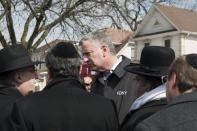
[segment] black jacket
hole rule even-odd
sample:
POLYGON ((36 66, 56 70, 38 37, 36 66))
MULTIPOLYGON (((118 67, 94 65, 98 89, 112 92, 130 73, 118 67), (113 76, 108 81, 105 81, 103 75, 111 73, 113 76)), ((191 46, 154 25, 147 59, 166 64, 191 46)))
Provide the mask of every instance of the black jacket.
POLYGON ((18 99, 22 97, 22 96, 18 90, 11 85, 6 85, 1 83, 0 86, 0 131, 1 131, 9 130, 10 124, 9 126, 10 122, 9 124, 9 119, 11 112, 12 107, 14 102, 18 99))
POLYGON ((107 81, 104 81, 103 77, 103 73, 98 74, 98 76, 94 82, 91 88, 91 90, 93 93, 101 95, 114 101, 115 102, 119 118, 119 123, 123 123, 122 122, 126 115, 130 107, 135 99, 136 99, 135 90, 134 86, 132 85, 133 83, 133 79, 134 75, 130 73, 125 71, 124 68, 127 65, 131 63, 131 60, 123 56, 122 57, 122 61, 115 69, 112 74, 108 77, 107 81))
POLYGON ((96 96, 85 91, 82 86, 80 82, 73 77, 69 76, 62 76, 57 77, 49 83, 46 87, 44 91, 37 93, 31 95, 24 99, 17 102, 14 106, 12 114, 12 121, 13 125, 17 131, 84 131, 118 131, 118 121, 117 116, 115 111, 115 107, 111 101, 99 96, 96 96))
POLYGON ((186 93, 174 99, 171 103, 162 110, 156 113, 136 126, 136 130, 134 131, 196 131, 197 129, 197 92, 192 92, 194 93, 186 93))
POLYGON ((164 108, 167 104, 167 100, 165 99, 160 99, 162 100, 157 100, 151 101, 147 103, 138 109, 134 110, 133 110, 128 114, 123 122, 123 124, 121 126, 121 131, 133 131, 137 124, 154 114, 156 112, 164 108))

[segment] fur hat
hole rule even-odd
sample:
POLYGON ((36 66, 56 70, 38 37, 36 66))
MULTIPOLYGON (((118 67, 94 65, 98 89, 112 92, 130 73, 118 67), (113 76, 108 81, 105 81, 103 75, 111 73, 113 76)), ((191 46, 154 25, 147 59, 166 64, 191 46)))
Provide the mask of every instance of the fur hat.
POLYGON ((78 58, 80 57, 79 54, 76 49, 72 42, 61 42, 59 43, 52 48, 51 52, 54 56, 64 58, 78 58))

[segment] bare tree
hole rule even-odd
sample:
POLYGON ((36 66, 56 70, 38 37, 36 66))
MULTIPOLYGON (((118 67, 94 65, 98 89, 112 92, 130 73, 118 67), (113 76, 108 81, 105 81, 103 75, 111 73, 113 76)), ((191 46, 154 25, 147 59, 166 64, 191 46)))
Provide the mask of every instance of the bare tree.
MULTIPOLYGON (((111 2, 107 0, 0 0, 0 22, 5 23, 0 29, 0 41, 5 48, 9 43, 14 44, 19 42, 26 46, 28 50, 33 50, 39 46, 40 44, 55 28, 60 27, 63 33, 68 34, 69 37, 71 33, 79 34, 83 34, 89 32, 94 28, 93 24, 87 24, 94 20, 86 14, 92 13, 92 12, 100 14, 99 12, 102 8, 103 4, 111 2), (19 24, 17 29, 15 24, 19 24), (6 23, 6 29, 5 25, 6 23), (17 33, 17 38, 16 36, 17 33)), ((95 21, 100 19, 102 18, 95 18, 95 21)), ((92 23, 96 25, 95 22, 92 23)))
POLYGON ((57 35, 57 29, 60 35, 67 39, 73 39, 90 32, 104 27, 111 27, 127 29, 134 31, 136 30, 138 25, 152 4, 157 2, 161 2, 170 4, 174 4, 173 1, 175 0, 0 0, 0 42, 4 48, 5 47, 10 44, 14 44, 21 43, 26 46, 28 50, 33 51, 49 36, 51 37, 57 35))

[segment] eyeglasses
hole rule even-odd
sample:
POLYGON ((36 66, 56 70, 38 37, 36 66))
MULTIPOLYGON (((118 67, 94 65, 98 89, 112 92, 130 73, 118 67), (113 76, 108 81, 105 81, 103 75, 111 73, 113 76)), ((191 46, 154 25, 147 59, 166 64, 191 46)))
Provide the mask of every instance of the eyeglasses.
POLYGON ((166 74, 165 76, 161 76, 161 81, 163 84, 167 82, 168 78, 168 76, 166 74))

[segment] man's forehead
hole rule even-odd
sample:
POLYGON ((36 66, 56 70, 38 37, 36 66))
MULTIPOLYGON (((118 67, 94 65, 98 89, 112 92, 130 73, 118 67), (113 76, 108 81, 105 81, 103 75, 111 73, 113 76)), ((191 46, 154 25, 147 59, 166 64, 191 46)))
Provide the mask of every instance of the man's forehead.
POLYGON ((96 44, 92 43, 92 41, 85 41, 87 42, 83 42, 85 43, 81 46, 82 50, 90 49, 94 49, 97 48, 96 44))
POLYGON ((95 41, 91 39, 86 39, 88 40, 85 40, 82 42, 82 46, 85 45, 94 43, 95 41))

